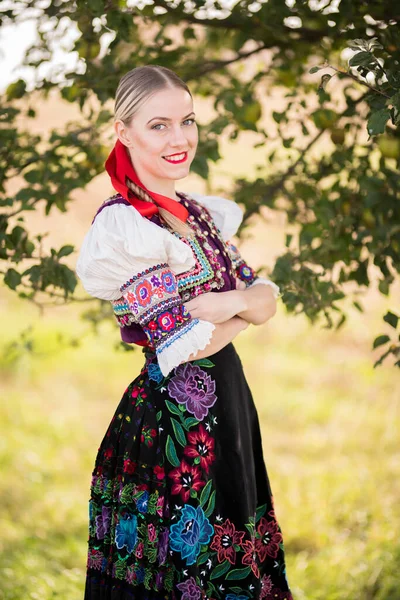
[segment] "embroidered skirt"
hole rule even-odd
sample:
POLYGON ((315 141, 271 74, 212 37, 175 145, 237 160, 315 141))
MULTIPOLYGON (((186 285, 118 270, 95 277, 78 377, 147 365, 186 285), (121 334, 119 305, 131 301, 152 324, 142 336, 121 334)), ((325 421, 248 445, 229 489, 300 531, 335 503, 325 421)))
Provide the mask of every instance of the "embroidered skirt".
POLYGON ((85 600, 212 600, 292 600, 285 572, 285 560, 282 534, 274 512, 273 498, 263 456, 258 416, 236 347, 231 343, 210 357, 181 364, 165 378, 159 369, 155 354, 143 348, 145 363, 140 373, 127 387, 98 450, 90 488, 88 553, 85 600))

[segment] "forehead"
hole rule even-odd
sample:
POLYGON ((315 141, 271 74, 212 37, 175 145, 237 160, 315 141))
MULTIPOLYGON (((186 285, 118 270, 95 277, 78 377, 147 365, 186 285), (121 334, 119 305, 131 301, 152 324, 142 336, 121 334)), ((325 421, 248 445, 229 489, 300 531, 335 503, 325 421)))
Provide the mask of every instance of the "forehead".
POLYGON ((193 109, 193 102, 192 98, 188 92, 181 88, 167 88, 169 89, 160 90, 156 92, 146 100, 140 109, 137 114, 144 119, 149 119, 153 117, 164 117, 178 120, 190 113, 193 109))

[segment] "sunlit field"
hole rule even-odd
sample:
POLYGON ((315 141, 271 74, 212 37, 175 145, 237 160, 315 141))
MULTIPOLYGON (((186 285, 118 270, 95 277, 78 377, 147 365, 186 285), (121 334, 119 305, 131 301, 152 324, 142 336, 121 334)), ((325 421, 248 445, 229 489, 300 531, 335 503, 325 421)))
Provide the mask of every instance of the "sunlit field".
MULTIPOLYGON (((340 332, 310 326, 302 316, 288 316, 281 304, 274 318, 263 326, 251 326, 235 340, 256 403, 262 427, 264 453, 286 549, 288 578, 296 600, 398 600, 400 596, 400 530, 399 372, 388 363, 374 370, 370 342, 373 335, 381 333, 380 317, 391 302, 374 297, 365 315, 352 311, 349 321, 340 332)), ((0 423, 1 478, 0 597, 9 600, 82 600, 85 574, 89 486, 91 471, 98 447, 126 385, 136 376, 143 362, 142 352, 117 352, 114 347, 119 338, 118 324, 104 323, 97 338, 87 334, 87 326, 79 317, 82 306, 54 309, 40 317, 36 308, 15 298, 15 294, 3 289, 0 298, 0 322, 2 334, 0 423), (6 345, 19 337, 28 324, 33 324, 34 343, 31 352, 6 345), (84 335, 78 347, 60 347, 58 335, 63 334, 65 342, 84 335)))

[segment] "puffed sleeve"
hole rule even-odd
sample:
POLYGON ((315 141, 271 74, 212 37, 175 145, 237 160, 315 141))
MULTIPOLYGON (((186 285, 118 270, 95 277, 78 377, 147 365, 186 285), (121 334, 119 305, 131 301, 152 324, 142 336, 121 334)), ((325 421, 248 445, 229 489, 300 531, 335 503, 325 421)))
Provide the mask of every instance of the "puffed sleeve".
POLYGON ((236 276, 249 287, 256 284, 263 284, 268 285, 272 288, 275 299, 282 296, 279 286, 268 278, 262 277, 257 275, 254 270, 245 260, 236 245, 230 240, 237 232, 240 225, 243 219, 243 213, 240 207, 233 201, 229 199, 212 195, 204 195, 197 193, 191 192, 190 195, 207 209, 226 243, 228 251, 234 267, 236 276))
POLYGON ((179 293, 176 275, 184 272, 194 266, 194 258, 190 247, 169 232, 144 217, 133 207, 123 204, 115 204, 100 210, 83 241, 76 265, 76 272, 85 290, 92 296, 110 301, 120 326, 136 323, 141 326, 156 354, 161 372, 166 377, 172 369, 188 359, 191 354, 203 349, 210 343, 215 324, 192 317, 183 304, 179 293))

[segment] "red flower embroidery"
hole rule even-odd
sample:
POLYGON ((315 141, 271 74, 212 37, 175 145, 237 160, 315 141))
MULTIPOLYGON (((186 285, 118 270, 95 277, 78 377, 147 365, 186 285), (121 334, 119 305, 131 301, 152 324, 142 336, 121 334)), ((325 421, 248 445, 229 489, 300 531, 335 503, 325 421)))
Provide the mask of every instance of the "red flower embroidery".
POLYGON ((112 457, 113 453, 113 448, 107 448, 104 452, 104 457, 108 459, 112 457))
POLYGON ((175 325, 175 321, 174 316, 168 311, 166 311, 157 317, 157 322, 163 331, 170 331, 174 329, 175 325))
POLYGON ((135 295, 138 302, 142 307, 144 307, 151 302, 152 294, 152 287, 150 283, 146 280, 144 280, 137 285, 135 291, 135 295))
POLYGON ((135 387, 132 392, 131 396, 132 398, 136 398, 140 395, 142 398, 146 398, 147 396, 147 395, 144 390, 144 387, 135 387))
POLYGON ((174 481, 171 492, 173 494, 181 494, 182 499, 185 503, 189 500, 191 489, 197 492, 206 484, 201 478, 201 471, 195 466, 190 466, 182 459, 180 466, 172 470, 169 475, 174 481))
POLYGON ((156 478, 160 480, 165 478, 165 473, 164 468, 157 465, 156 465, 153 470, 156 477, 156 478))
POLYGON ((126 473, 132 474, 135 472, 137 465, 137 463, 136 462, 131 460, 132 459, 125 459, 123 465, 123 471, 126 473))
POLYGON ((261 590, 259 598, 262 600, 265 598, 269 598, 268 597, 272 589, 272 583, 271 576, 269 575, 264 575, 261 580, 261 590))
POLYGON ((218 561, 223 562, 226 558, 231 564, 235 564, 236 558, 236 552, 235 545, 240 545, 245 534, 245 532, 236 531, 234 524, 231 523, 229 519, 226 519, 223 525, 214 525, 215 534, 210 547, 218 552, 218 561))
POLYGON ((259 570, 256 563, 257 553, 256 554, 254 539, 250 540, 246 540, 242 545, 242 548, 246 551, 242 559, 242 563, 245 565, 250 565, 254 574, 258 579, 260 576, 259 570))
POLYGON ((258 526, 256 534, 255 547, 261 561, 265 560, 267 556, 274 558, 276 557, 279 551, 279 545, 283 538, 281 534, 278 530, 278 523, 275 521, 268 521, 263 517, 262 517, 258 526))
POLYGON ((200 424, 198 431, 192 431, 188 433, 188 440, 190 444, 184 448, 184 454, 190 457, 195 458, 200 457, 200 465, 207 473, 210 466, 215 459, 214 448, 214 439, 206 431, 202 424, 200 424))

